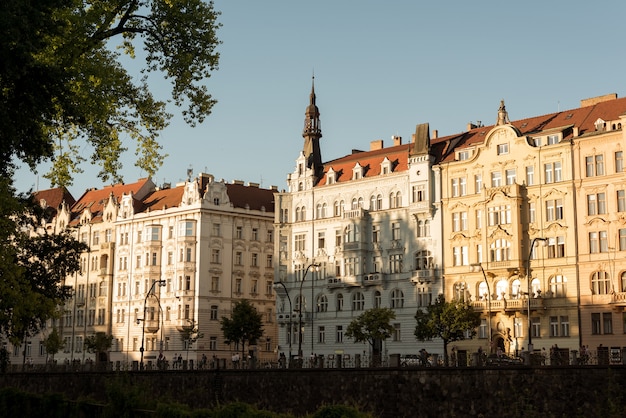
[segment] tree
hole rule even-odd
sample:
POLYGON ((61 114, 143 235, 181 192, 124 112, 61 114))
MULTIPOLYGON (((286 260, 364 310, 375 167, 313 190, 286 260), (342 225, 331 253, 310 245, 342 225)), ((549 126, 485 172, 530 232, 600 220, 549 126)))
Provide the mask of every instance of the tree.
MULTIPOLYGON (((0 200, 0 269, 0 329, 0 333, 4 334, 13 344, 20 346, 25 340, 39 332, 48 320, 59 315, 58 307, 70 296, 71 290, 63 285, 64 279, 80 270, 79 256, 88 249, 87 245, 79 242, 66 230, 56 233, 50 233, 40 226, 45 223, 45 210, 30 196, 20 196, 14 200, 0 200)), ((0 188, 8 188, 8 180, 0 176, 0 188)))
POLYGON ((447 347, 449 343, 465 339, 467 334, 471 340, 476 334, 476 329, 480 324, 480 313, 474 311, 470 304, 457 300, 450 302, 446 302, 444 297, 441 293, 433 304, 429 305, 425 311, 418 309, 415 318, 417 322, 414 334, 418 340, 423 341, 434 338, 439 338, 443 341, 444 355, 444 364, 448 366, 448 354, 447 347))
POLYGON ((121 181, 119 155, 128 149, 125 137, 136 143, 137 165, 151 176, 162 163, 161 146, 157 141, 160 131, 166 127, 172 115, 167 111, 165 102, 154 97, 148 86, 154 73, 170 82, 170 98, 175 106, 185 108, 182 112, 185 121, 192 126, 203 121, 210 114, 215 102, 203 83, 218 67, 219 55, 215 49, 220 43, 215 33, 220 26, 212 1, 196 0, 44 0, 37 1, 15 0, 0 3, 0 53, 3 63, 0 67, 0 174, 12 176, 17 161, 25 162, 34 170, 39 162, 53 159, 53 168, 46 176, 53 185, 70 185, 74 174, 80 172, 84 147, 75 142, 81 140, 91 147, 91 163, 101 165, 100 178, 121 181), (128 70, 130 61, 137 59, 136 50, 144 61, 138 79, 128 70))
POLYGON ((231 318, 222 317, 221 324, 221 328, 225 337, 227 344, 234 343, 241 348, 242 358, 245 358, 245 344, 254 345, 259 338, 263 335, 262 315, 258 313, 255 307, 251 305, 249 301, 242 300, 237 302, 233 308, 231 318))
POLYGON ((191 319, 189 325, 182 326, 181 336, 181 340, 185 343, 187 350, 187 361, 188 359, 188 355, 190 346, 198 340, 204 337, 204 334, 199 332, 196 322, 191 319))
POLYGON ((47 355, 51 355, 51 361, 54 365, 54 357, 65 345, 56 327, 54 327, 49 335, 43 341, 46 352, 47 355))
POLYGON ((348 325, 345 335, 353 339, 355 343, 364 342, 368 342, 374 353, 375 341, 384 341, 392 335, 394 329, 390 322, 395 318, 395 312, 388 308, 374 308, 364 312, 360 315, 348 325))
POLYGON ((108 335, 104 332, 96 332, 95 334, 86 338, 85 337, 84 346, 87 352, 96 354, 96 361, 99 367, 104 364, 108 361, 108 357, 107 353, 112 345, 113 337, 112 335, 108 335))

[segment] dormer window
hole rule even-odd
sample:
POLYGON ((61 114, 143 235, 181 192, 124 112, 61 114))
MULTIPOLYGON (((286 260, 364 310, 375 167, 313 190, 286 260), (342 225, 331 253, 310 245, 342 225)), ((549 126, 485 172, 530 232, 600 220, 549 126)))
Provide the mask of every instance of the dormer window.
POLYGON ((596 131, 604 131, 606 127, 606 122, 600 118, 598 118, 594 124, 596 129, 596 131))
POLYGON ((392 169, 391 162, 386 156, 385 158, 381 163, 381 174, 388 174, 392 172, 392 169))
POLYGON ((334 184, 336 181, 336 174, 332 168, 331 167, 327 173, 327 180, 326 184, 334 184))
POLYGON ((553 145, 558 143, 559 141, 559 135, 548 135, 547 140, 547 145, 553 145))
POLYGON ((468 160, 470 158, 471 154, 472 153, 468 150, 463 150, 465 151, 459 151, 457 154, 457 160, 460 161, 468 160))
POLYGON ((508 143, 504 143, 502 144, 498 144, 497 147, 497 154, 500 155, 504 155, 509 153, 509 145, 508 143))
POLYGON ((357 162, 354 168, 353 169, 353 173, 352 178, 353 180, 360 179, 363 177, 363 167, 357 162))

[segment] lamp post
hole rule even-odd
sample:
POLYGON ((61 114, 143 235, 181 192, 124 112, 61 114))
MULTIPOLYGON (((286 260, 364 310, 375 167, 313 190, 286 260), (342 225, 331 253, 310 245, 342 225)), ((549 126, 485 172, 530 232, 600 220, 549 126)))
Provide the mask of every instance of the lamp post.
MULTIPOLYGON (((488 280, 487 275, 481 263, 474 263, 470 265, 471 271, 475 272, 479 270, 481 271, 485 282, 487 287, 487 292, 488 292, 487 296, 488 318, 488 338, 489 354, 492 350, 492 338, 491 315, 491 295, 490 286, 488 280)), ((488 276, 493 277, 491 272, 488 276)))
MULTIPOLYGON (((148 292, 145 297, 144 302, 142 332, 142 342, 140 350, 141 355, 140 364, 140 369, 143 370, 144 368, 143 360, 144 356, 144 337, 145 333, 146 311, 147 299, 152 293, 156 284, 159 284, 160 288, 166 285, 166 280, 155 280, 152 284, 148 292)), ((158 313, 157 316, 158 318, 158 313)))
POLYGON ((289 303, 289 326, 288 338, 289 352, 288 350, 289 358, 289 362, 291 362, 292 350, 292 316, 293 308, 291 300, 288 292, 286 287, 284 283, 279 281, 274 283, 275 290, 278 286, 282 286, 289 303))
POLYGON ((298 304, 299 312, 299 317, 298 340, 298 355, 301 363, 303 359, 302 346, 303 335, 302 316, 302 306, 303 302, 302 297, 303 297, 302 292, 302 286, 311 267, 317 268, 320 265, 317 263, 313 263, 308 265, 306 269, 303 277, 300 284, 299 293, 299 306, 298 304))
POLYGON ((548 238, 536 237, 531 241, 527 263, 526 273, 528 284, 527 292, 528 328, 528 364, 532 363, 531 362, 531 355, 533 351, 532 336, 531 308, 532 282, 532 276, 530 270, 530 262, 534 246, 538 241, 543 243, 544 246, 548 238))

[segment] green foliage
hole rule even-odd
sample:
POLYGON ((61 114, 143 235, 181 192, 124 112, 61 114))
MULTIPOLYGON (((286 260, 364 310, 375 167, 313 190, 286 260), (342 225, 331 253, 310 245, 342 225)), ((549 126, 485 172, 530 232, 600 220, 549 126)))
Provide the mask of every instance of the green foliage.
POLYGON ((350 406, 342 405, 330 405, 328 406, 323 406, 310 417, 313 418, 371 418, 372 416, 368 414, 361 412, 356 408, 350 406))
POLYGON ((10 181, 0 176, 0 278, 0 296, 0 330, 13 344, 20 344, 27 338, 39 332, 48 319, 58 316, 58 307, 69 295, 69 289, 63 286, 64 279, 80 270, 79 258, 81 253, 89 249, 86 245, 77 241, 68 231, 51 233, 40 227, 45 221, 48 214, 31 196, 3 199, 7 194, 11 195, 10 181), (31 231, 36 231, 38 235, 31 235, 31 231))
POLYGON ((80 172, 81 154, 84 150, 77 140, 91 147, 91 161, 101 166, 100 177, 104 180, 113 179, 119 181, 121 165, 119 155, 128 149, 125 139, 136 142, 137 166, 152 175, 162 163, 161 146, 157 141, 159 134, 167 125, 172 115, 166 111, 166 103, 154 97, 148 86, 152 72, 170 82, 170 97, 174 105, 182 107, 184 120, 193 126, 209 115, 215 102, 203 83, 218 67, 219 55, 216 51, 219 41, 215 33, 220 26, 212 1, 196 0, 50 0, 36 1, 14 0, 0 3, 0 56, 4 57, 0 71, 0 175, 11 175, 16 161, 22 161, 34 168, 40 161, 53 159, 53 169, 45 176, 55 185, 70 185, 74 173, 80 172), (142 51, 141 78, 125 69, 135 57, 136 47, 142 51))
POLYGON ((255 344, 258 339, 263 335, 262 315, 258 313, 255 307, 251 305, 249 301, 245 300, 241 300, 235 304, 232 313, 231 318, 222 317, 221 324, 221 328, 227 343, 231 343, 241 344, 241 349, 243 354, 245 348, 245 344, 255 344))
POLYGON ((366 311, 360 315, 348 325, 345 335, 350 338, 356 343, 368 341, 373 347, 375 340, 385 340, 391 336, 393 331, 393 327, 390 322, 395 318, 395 312, 388 308, 374 308, 366 311))
POLYGON ((44 340, 44 346, 47 353, 52 355, 52 359, 54 359, 55 354, 59 352, 64 346, 64 342, 55 326, 50 333, 44 340))
POLYGON ((439 338, 443 341, 444 347, 444 359, 446 366, 448 362, 447 347, 448 343, 465 339, 468 333, 471 339, 476 333, 476 329, 480 324, 480 313, 475 311, 469 304, 457 300, 450 302, 446 302, 443 295, 439 295, 434 304, 429 305, 425 311, 418 309, 415 318, 417 322, 414 334, 418 340, 423 341, 434 338, 439 338))
POLYGON ((99 354, 101 353, 105 353, 111 348, 113 339, 113 335, 108 335, 103 332, 97 332, 93 335, 86 338, 85 337, 84 346, 88 353, 95 353, 99 354))

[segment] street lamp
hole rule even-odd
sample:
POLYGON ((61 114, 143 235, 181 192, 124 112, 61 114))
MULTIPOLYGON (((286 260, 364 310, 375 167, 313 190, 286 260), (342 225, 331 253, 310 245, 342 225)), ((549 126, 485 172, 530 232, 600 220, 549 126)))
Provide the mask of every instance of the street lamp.
MULTIPOLYGON (((492 350, 492 338, 491 315, 491 294, 489 282, 487 276, 487 274, 483 268, 481 263, 474 263, 470 265, 470 271, 474 272, 481 271, 485 282, 487 287, 487 292, 488 292, 487 296, 488 318, 488 338, 489 354, 492 350)), ((489 277, 494 277, 493 273, 489 273, 489 277)))
POLYGON ((292 330, 293 332, 292 323, 292 316, 293 308, 291 300, 289 294, 285 285, 282 281, 278 281, 273 283, 276 290, 278 286, 282 286, 289 303, 289 330, 288 334, 289 353, 288 351, 289 357, 289 362, 291 362, 292 350, 292 330))
POLYGON ((533 351, 532 336, 531 310, 532 280, 532 276, 530 270, 530 262, 534 246, 537 241, 542 242, 545 247, 548 238, 536 237, 531 241, 531 243, 527 260, 527 265, 526 272, 528 284, 527 293, 528 327, 528 362, 530 365, 531 359, 531 355, 533 351))
POLYGON ((160 288, 166 285, 166 280, 155 280, 152 284, 148 292, 145 297, 144 302, 142 332, 142 342, 140 350, 141 356, 140 365, 140 369, 143 370, 144 368, 143 360, 144 356, 144 337, 145 333, 146 313, 146 307, 148 298, 152 293, 156 284, 159 284, 160 288))
POLYGON ((308 265, 306 269, 303 277, 300 284, 299 293, 299 320, 298 337, 299 335, 298 342, 298 355, 301 362, 303 360, 302 345, 303 336, 302 315, 302 305, 303 303, 302 286, 311 267, 317 268, 321 265, 318 263, 313 263, 308 265))

